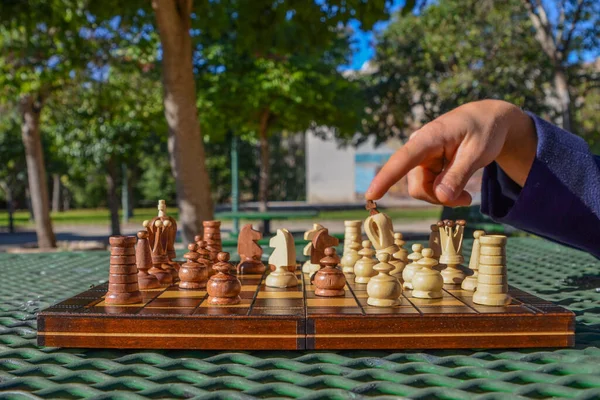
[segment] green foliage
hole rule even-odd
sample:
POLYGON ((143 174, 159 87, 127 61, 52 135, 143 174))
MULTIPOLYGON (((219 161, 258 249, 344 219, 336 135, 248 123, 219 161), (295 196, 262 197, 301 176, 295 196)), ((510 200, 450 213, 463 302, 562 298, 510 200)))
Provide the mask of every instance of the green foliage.
POLYGON ((19 122, 17 116, 12 112, 0 114, 0 144, 0 199, 6 200, 9 197, 18 197, 22 193, 27 181, 27 176, 25 166, 25 156, 19 126, 19 122))
POLYGON ((387 17, 392 1, 388 0, 329 0, 309 1, 287 0, 255 0, 251 1, 241 0, 194 0, 194 28, 199 30, 201 39, 207 43, 229 43, 232 47, 231 51, 241 55, 259 58, 275 54, 320 54, 335 46, 339 28, 352 19, 358 20, 367 31, 378 21, 387 17))
POLYGON ((466 102, 489 98, 494 98, 506 100, 536 112, 546 111, 545 101, 550 80, 549 61, 535 40, 527 14, 518 1, 512 0, 505 2, 483 2, 475 0, 446 0, 427 7, 421 14, 398 18, 380 35, 372 67, 375 71, 363 78, 370 103, 368 110, 370 114, 364 125, 365 134, 374 135, 381 141, 394 136, 405 136, 414 128, 466 102))

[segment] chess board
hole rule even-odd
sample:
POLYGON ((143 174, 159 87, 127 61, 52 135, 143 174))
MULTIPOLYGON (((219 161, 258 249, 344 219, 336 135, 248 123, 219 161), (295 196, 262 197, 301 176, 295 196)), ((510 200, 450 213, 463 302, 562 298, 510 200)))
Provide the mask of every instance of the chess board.
POLYGON ((480 348, 568 347, 574 345, 574 313, 511 286, 512 303, 504 307, 487 307, 472 303, 472 294, 457 287, 445 287, 443 299, 429 300, 413 298, 410 291, 403 292, 401 307, 379 308, 367 305, 366 285, 348 283, 344 297, 326 298, 315 296, 309 277, 298 270, 299 287, 284 289, 269 288, 263 284, 267 275, 241 275, 241 304, 229 306, 208 306, 206 291, 184 290, 175 285, 165 288, 143 291, 143 303, 125 306, 107 306, 103 298, 107 290, 107 284, 98 285, 38 313, 38 344, 44 346, 106 348, 249 350, 262 349, 401 349, 480 348))

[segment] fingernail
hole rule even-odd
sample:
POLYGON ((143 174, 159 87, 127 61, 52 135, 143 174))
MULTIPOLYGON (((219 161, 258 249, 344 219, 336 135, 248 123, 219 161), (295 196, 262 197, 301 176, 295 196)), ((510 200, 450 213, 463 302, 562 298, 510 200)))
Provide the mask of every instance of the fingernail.
POLYGON ((449 200, 454 200, 455 196, 455 192, 449 187, 442 183, 438 185, 436 189, 437 190, 443 193, 448 199, 449 200))

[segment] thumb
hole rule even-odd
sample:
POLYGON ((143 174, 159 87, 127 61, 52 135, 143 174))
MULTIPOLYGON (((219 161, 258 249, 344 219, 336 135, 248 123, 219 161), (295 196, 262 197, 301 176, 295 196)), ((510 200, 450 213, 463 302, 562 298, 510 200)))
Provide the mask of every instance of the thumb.
MULTIPOLYGON (((443 204, 455 206, 466 204, 457 204, 457 199, 469 199, 468 202, 470 205, 470 197, 467 193, 463 194, 465 186, 477 168, 474 161, 468 157, 460 157, 457 151, 454 158, 438 176, 434 182, 435 194, 438 200, 443 204)), ((458 202, 463 203, 463 201, 458 202)))

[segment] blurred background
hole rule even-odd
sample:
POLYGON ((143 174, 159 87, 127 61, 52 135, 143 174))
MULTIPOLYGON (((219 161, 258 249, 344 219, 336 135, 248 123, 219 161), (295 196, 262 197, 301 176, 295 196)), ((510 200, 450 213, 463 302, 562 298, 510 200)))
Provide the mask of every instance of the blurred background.
MULTIPOLYGON (((157 199, 167 199, 168 213, 178 220, 183 244, 200 231, 202 220, 223 219, 223 230, 234 233, 245 220, 302 232, 318 221, 336 232, 343 232, 343 220, 365 218, 363 194, 379 168, 416 128, 463 103, 487 98, 504 99, 533 112, 585 138, 596 153, 600 153, 600 3, 596 0, 393 0, 218 0, 0 0, 0 252, 16 248, 83 249, 101 245, 108 235, 137 232, 142 221, 156 215, 157 199)), ((428 233, 430 224, 441 217, 442 209, 409 199, 405 181, 399 182, 381 202, 393 218, 396 230, 416 235, 428 233)), ((477 213, 477 207, 459 212, 475 223, 490 224, 477 213)), ((468 188, 477 200, 482 175, 476 174, 468 188)))

